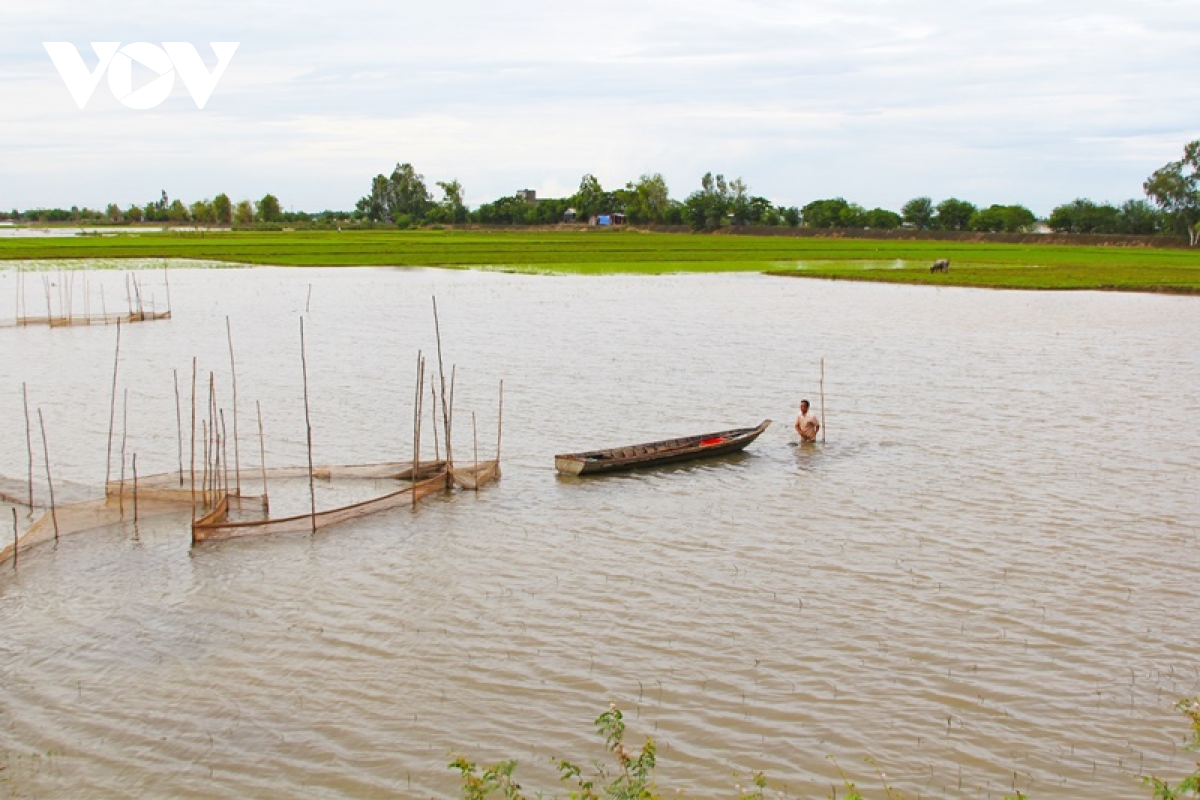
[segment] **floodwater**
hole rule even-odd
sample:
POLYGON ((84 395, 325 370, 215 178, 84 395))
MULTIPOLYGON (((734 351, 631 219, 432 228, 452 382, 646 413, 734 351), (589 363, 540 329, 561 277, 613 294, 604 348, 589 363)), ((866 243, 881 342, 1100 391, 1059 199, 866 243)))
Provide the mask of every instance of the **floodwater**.
MULTIPOLYGON (((729 797, 758 770, 790 797, 829 796, 844 772, 869 791, 885 782, 912 797, 1001 797, 1015 787, 1033 797, 1146 797, 1139 774, 1179 778, 1192 766, 1175 700, 1200 692, 1200 390, 1200 303, 1195 298, 1107 293, 1041 293, 876 285, 739 275, 556 277, 428 270, 289 269, 171 270, 173 320, 122 326, 113 465, 137 452, 140 474, 178 468, 176 377, 187 429, 194 357, 203 404, 211 371, 220 404, 232 417, 227 317, 236 355, 242 473, 258 466, 257 402, 261 403, 269 466, 306 463, 300 320, 304 325, 315 461, 353 463, 410 458, 416 352, 437 359, 430 297, 437 295, 445 360, 456 365, 455 454, 473 458, 470 411, 475 411, 481 459, 496 450, 497 383, 504 379, 501 483, 311 535, 264 537, 190 547, 186 519, 166 516, 63 538, 0 568, 0 795, 19 796, 456 796, 450 758, 517 759, 524 789, 557 791, 552 758, 588 764, 604 756, 591 721, 613 701, 625 710, 630 744, 655 737, 660 789, 729 797), (777 423, 741 456, 621 476, 565 480, 553 472, 553 454, 754 424, 769 416, 777 423), (790 422, 803 395, 819 410, 822 357, 827 443, 795 447, 790 422)), ((104 479, 116 328, 0 328, 0 476, 21 480, 28 470, 20 384, 28 385, 39 494, 45 491, 37 410, 43 412, 55 484, 98 488, 104 479)), ((0 270, 0 308, 16 308, 14 272, 0 270)), ((88 281, 120 297, 124 278, 111 270, 88 281)))

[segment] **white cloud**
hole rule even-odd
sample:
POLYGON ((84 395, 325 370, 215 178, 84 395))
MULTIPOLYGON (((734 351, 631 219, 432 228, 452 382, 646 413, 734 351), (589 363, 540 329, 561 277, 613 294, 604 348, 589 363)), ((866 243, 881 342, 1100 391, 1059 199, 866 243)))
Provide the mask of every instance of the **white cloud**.
POLYGON ((1200 20, 1184 1, 948 2, 717 2, 713 0, 620 0, 600 5, 469 0, 424 4, 367 1, 345 6, 315 2, 131 2, 98 14, 81 0, 53 0, 7 9, 0 44, 0 144, 0 206, 97 204, 151 199, 161 187, 181 197, 276 194, 297 208, 351 207, 373 175, 407 159, 431 180, 458 177, 474 204, 529 186, 551 195, 570 191, 586 171, 615 186, 648 171, 662 171, 680 198, 709 170, 744 176, 754 191, 788 204, 838 194, 866 205, 898 206, 913 195, 960 196, 978 203, 1023 202, 1041 212, 1077 196, 1116 200, 1138 195, 1142 179, 1200 134, 1196 82, 1200 20), (118 105, 103 82, 85 111, 77 110, 40 44, 45 40, 87 41, 193 41, 211 67, 206 41, 231 40, 243 43, 205 109, 198 112, 181 85, 159 109, 139 113, 118 105))

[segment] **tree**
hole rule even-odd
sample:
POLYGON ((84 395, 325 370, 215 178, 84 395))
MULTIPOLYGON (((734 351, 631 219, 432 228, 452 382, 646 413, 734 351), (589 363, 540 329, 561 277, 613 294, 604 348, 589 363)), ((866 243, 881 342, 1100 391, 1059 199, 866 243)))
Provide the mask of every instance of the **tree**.
POLYGON ((1185 229, 1191 246, 1195 246, 1200 239, 1200 188, 1200 139, 1185 145, 1183 159, 1165 165, 1154 172, 1143 185, 1144 191, 1164 212, 1170 216, 1177 227, 1185 229))
POLYGON ((216 217, 212 203, 205 200, 198 200, 191 205, 189 209, 191 219, 198 224, 211 224, 216 221, 216 217))
POLYGON ((868 211, 863 215, 863 219, 864 227, 875 229, 892 229, 899 228, 902 222, 902 217, 895 212, 881 208, 876 208, 868 211))
POLYGON ((180 199, 175 199, 166 207, 166 217, 167 221, 176 223, 189 221, 189 212, 180 199))
POLYGON ((629 194, 625 204, 631 221, 659 224, 665 222, 671 206, 668 187, 661 173, 643 174, 636 183, 629 183, 626 188, 629 194))
POLYGON ((801 208, 801 216, 804 226, 814 228, 832 228, 837 226, 841 210, 849 206, 847 201, 840 197, 831 199, 823 199, 810 202, 801 208))
MULTIPOLYGON (((443 201, 435 208, 437 220, 452 223, 464 222, 467 217, 467 210, 463 201, 463 189, 461 184, 457 179, 447 182, 439 182, 435 184, 443 191, 443 201)), ((434 215, 432 211, 429 217, 433 218, 434 215)))
POLYGON ((710 172, 703 175, 701 190, 693 193, 684 201, 683 216, 694 230, 714 230, 720 227, 729 214, 732 202, 732 193, 729 185, 722 174, 714 175, 710 172))
POLYGON ((433 205, 432 199, 424 181, 424 176, 416 173, 414 168, 410 163, 397 164, 388 180, 389 196, 388 211, 393 221, 403 215, 409 215, 415 221, 421 221, 433 205))
POLYGON ((267 194, 257 203, 257 220, 263 222, 278 222, 283 214, 278 200, 273 194, 267 194))
POLYGON ((969 219, 968 226, 970 230, 992 232, 1018 232, 1029 229, 1036 221, 1035 215, 1025 207, 1018 205, 1007 206, 994 204, 985 209, 976 211, 969 219))
POLYGON ((131 205, 124 214, 126 220, 133 223, 141 222, 143 218, 143 212, 142 208, 132 203, 131 205))
POLYGON ((578 215, 584 219, 589 219, 593 216, 611 210, 605 207, 606 195, 599 181, 594 175, 589 173, 584 175, 581 179, 579 187, 576 193, 571 199, 578 215))
POLYGON ((244 199, 237 204, 234 211, 234 221, 239 225, 249 225, 253 223, 255 218, 255 213, 253 205, 250 201, 244 199))
POLYGON ((1061 205, 1053 209, 1047 220, 1049 227, 1056 232, 1077 233, 1118 233, 1120 228, 1120 211, 1108 203, 1098 204, 1084 198, 1078 198, 1070 203, 1061 205))
POLYGON ((922 196, 911 199, 902 207, 902 217, 904 222, 919 230, 927 230, 933 226, 934 216, 934 208, 931 198, 922 196))
POLYGON ((1162 214, 1152 204, 1145 200, 1130 199, 1120 206, 1119 232, 1137 235, 1148 235, 1159 233, 1163 228, 1162 214))
POLYGON ((816 228, 856 228, 867 227, 868 212, 857 204, 851 203, 840 197, 829 199, 824 199, 811 202, 802 208, 800 212, 805 226, 816 228))
POLYGON ((232 221, 232 205, 229 197, 225 193, 220 193, 212 200, 212 206, 215 222, 222 225, 230 225, 232 221))
POLYGON ((111 222, 118 223, 122 221, 123 215, 118 205, 114 203, 110 203, 107 207, 106 211, 106 215, 111 222))
POLYGON ((948 198, 937 205, 936 210, 935 224, 937 228, 945 230, 964 230, 968 228, 971 217, 978 209, 972 203, 954 198, 948 198))

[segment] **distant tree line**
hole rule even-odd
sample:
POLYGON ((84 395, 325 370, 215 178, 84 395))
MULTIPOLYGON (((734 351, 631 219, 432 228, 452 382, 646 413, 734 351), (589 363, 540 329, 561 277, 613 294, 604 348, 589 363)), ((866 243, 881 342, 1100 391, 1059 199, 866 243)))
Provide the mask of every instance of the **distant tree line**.
POLYGON ((54 208, 46 209, 13 210, 9 213, 0 212, 0 220, 31 223, 69 223, 95 225, 115 225, 144 223, 191 224, 202 226, 225 226, 250 227, 259 224, 298 223, 350 220, 350 213, 328 211, 317 214, 283 211, 277 197, 268 193, 257 201, 244 199, 234 204, 225 193, 188 204, 177 198, 172 200, 164 190, 160 198, 142 205, 132 204, 123 210, 117 203, 111 203, 103 210, 74 206, 69 209, 54 208))
POLYGON ((867 209, 841 197, 815 200, 801 207, 778 205, 753 193, 741 178, 728 179, 722 174, 705 173, 698 188, 681 201, 672 199, 665 179, 658 173, 647 173, 620 188, 605 189, 594 174, 586 174, 570 197, 534 200, 524 191, 467 209, 463 186, 457 179, 433 183, 442 196, 435 198, 424 178, 410 163, 398 163, 389 175, 377 174, 353 211, 284 212, 275 196, 268 194, 255 203, 246 199, 234 204, 225 193, 187 205, 163 192, 159 200, 122 209, 114 202, 103 211, 77 208, 0 212, 0 218, 20 222, 129 223, 152 222, 249 227, 283 223, 316 225, 413 226, 471 223, 493 225, 547 225, 571 220, 586 221, 605 216, 641 225, 686 225, 700 232, 749 225, 821 228, 896 229, 996 232, 1026 232, 1036 230, 1042 222, 1055 232, 1148 235, 1164 233, 1186 234, 1192 246, 1200 242, 1200 139, 1185 145, 1183 157, 1156 170, 1142 185, 1148 199, 1131 199, 1118 206, 1080 198, 1056 207, 1043 222, 1025 206, 993 204, 982 208, 953 196, 936 203, 927 196, 912 198, 898 212, 880 208, 867 209))

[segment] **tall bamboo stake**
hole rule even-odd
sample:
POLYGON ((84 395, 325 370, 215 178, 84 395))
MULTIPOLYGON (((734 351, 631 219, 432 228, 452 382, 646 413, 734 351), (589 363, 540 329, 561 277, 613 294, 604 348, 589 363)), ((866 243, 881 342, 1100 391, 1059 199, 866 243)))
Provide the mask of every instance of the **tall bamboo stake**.
MULTIPOLYGON (((224 409, 220 409, 220 415, 221 447, 223 490, 225 494, 229 494, 228 458, 227 449, 227 434, 224 409)), ((237 490, 235 485, 235 492, 237 490)))
POLYGON ((310 498, 312 533, 316 533, 316 527, 315 486, 313 472, 312 443, 312 429, 310 415, 304 333, 304 320, 301 316, 300 327, 301 351, 305 412, 310 498))
POLYGON ((29 505, 32 509, 34 502, 33 473, 34 473, 33 452, 31 436, 31 425, 28 405, 27 386, 23 381, 22 385, 23 403, 24 411, 27 443, 28 465, 29 505))
POLYGON ((820 389, 821 411, 821 421, 822 443, 826 443, 825 405, 824 394, 824 358, 820 359, 820 389))
POLYGON ((240 495, 240 453, 238 441, 237 391, 236 369, 230 322, 230 318, 226 316, 227 336, 229 344, 232 386, 232 400, 233 434, 235 449, 235 487, 240 495))
POLYGON ((164 280, 166 292, 167 313, 170 314, 172 309, 168 270, 164 263, 164 280))
POLYGON ((447 476, 453 465, 450 430, 451 426, 443 359, 440 332, 440 326, 437 309, 436 297, 433 297, 433 310, 435 322, 435 334, 437 343, 439 374, 439 379, 441 388, 443 420, 446 440, 445 445, 445 458, 447 465, 447 476))
POLYGON ((108 434, 108 446, 106 457, 106 467, 105 486, 109 483, 111 476, 111 456, 113 429, 115 422, 115 404, 117 389, 121 328, 120 320, 118 319, 117 324, 116 343, 112 386, 110 404, 110 422, 108 434))
POLYGON ((263 493, 263 503, 264 509, 269 509, 269 497, 267 483, 267 473, 265 465, 265 438, 262 420, 261 409, 261 404, 256 399, 256 407, 260 437, 260 464, 262 473, 263 493))
POLYGON ((208 428, 210 440, 208 451, 211 462, 208 469, 209 473, 209 490, 212 504, 217 501, 216 494, 219 488, 219 456, 217 423, 218 419, 215 383, 215 373, 210 370, 209 393, 209 419, 208 428))
POLYGON ((431 378, 431 417, 434 445, 434 459, 438 460, 440 456, 437 420, 437 396, 436 389, 431 378))
POLYGON ((123 514, 123 500, 126 454, 127 430, 128 388, 123 392, 123 427, 120 452, 121 456, 120 482, 119 485, 119 508, 123 514))
POLYGON ((203 462, 201 476, 201 490, 202 504, 207 508, 209 504, 209 467, 211 458, 210 449, 210 440, 208 428, 206 420, 201 419, 201 437, 203 441, 203 462))
POLYGON ((45 430, 44 419, 40 406, 38 412, 40 427, 43 441, 44 453, 51 513, 55 534, 55 542, 59 537, 59 529, 56 512, 56 506, 54 497, 53 486, 48 448, 48 444, 45 430))
POLYGON ((17 511, 15 507, 12 508, 13 524, 13 560, 14 568, 17 564, 19 554, 18 517, 17 511))
POLYGON ((182 489, 184 483, 183 457, 182 442, 182 430, 181 407, 177 369, 173 369, 173 381, 176 404, 177 420, 177 441, 179 476, 179 484, 182 489))
POLYGON ((190 442, 190 467, 189 465, 191 491, 192 521, 195 522, 196 499, 195 463, 196 449, 196 395, 197 373, 197 360, 193 356, 191 390, 191 419, 190 442))
POLYGON ((425 362, 423 356, 419 350, 417 362, 416 385, 414 403, 414 455, 412 467, 412 505, 415 510, 417 499, 417 485, 420 473, 420 451, 421 425, 423 406, 423 391, 424 369, 425 362))
POLYGON ((479 469, 478 446, 478 437, 476 423, 476 414, 472 410, 472 427, 474 446, 474 455, 475 475, 474 490, 478 492, 479 486, 479 469))
POLYGON ((503 381, 501 378, 499 385, 499 406, 498 413, 497 436, 496 457, 497 465, 499 465, 501 449, 502 423, 503 401, 503 381))
POLYGON ((132 455, 133 496, 133 520, 136 525, 138 519, 138 484, 137 461, 137 454, 135 451, 132 455))
POLYGON ((412 471, 411 477, 414 484, 414 497, 415 495, 415 485, 419 468, 420 453, 419 446, 420 405, 422 397, 421 374, 422 355, 418 350, 414 380, 413 431, 413 448, 412 471))

